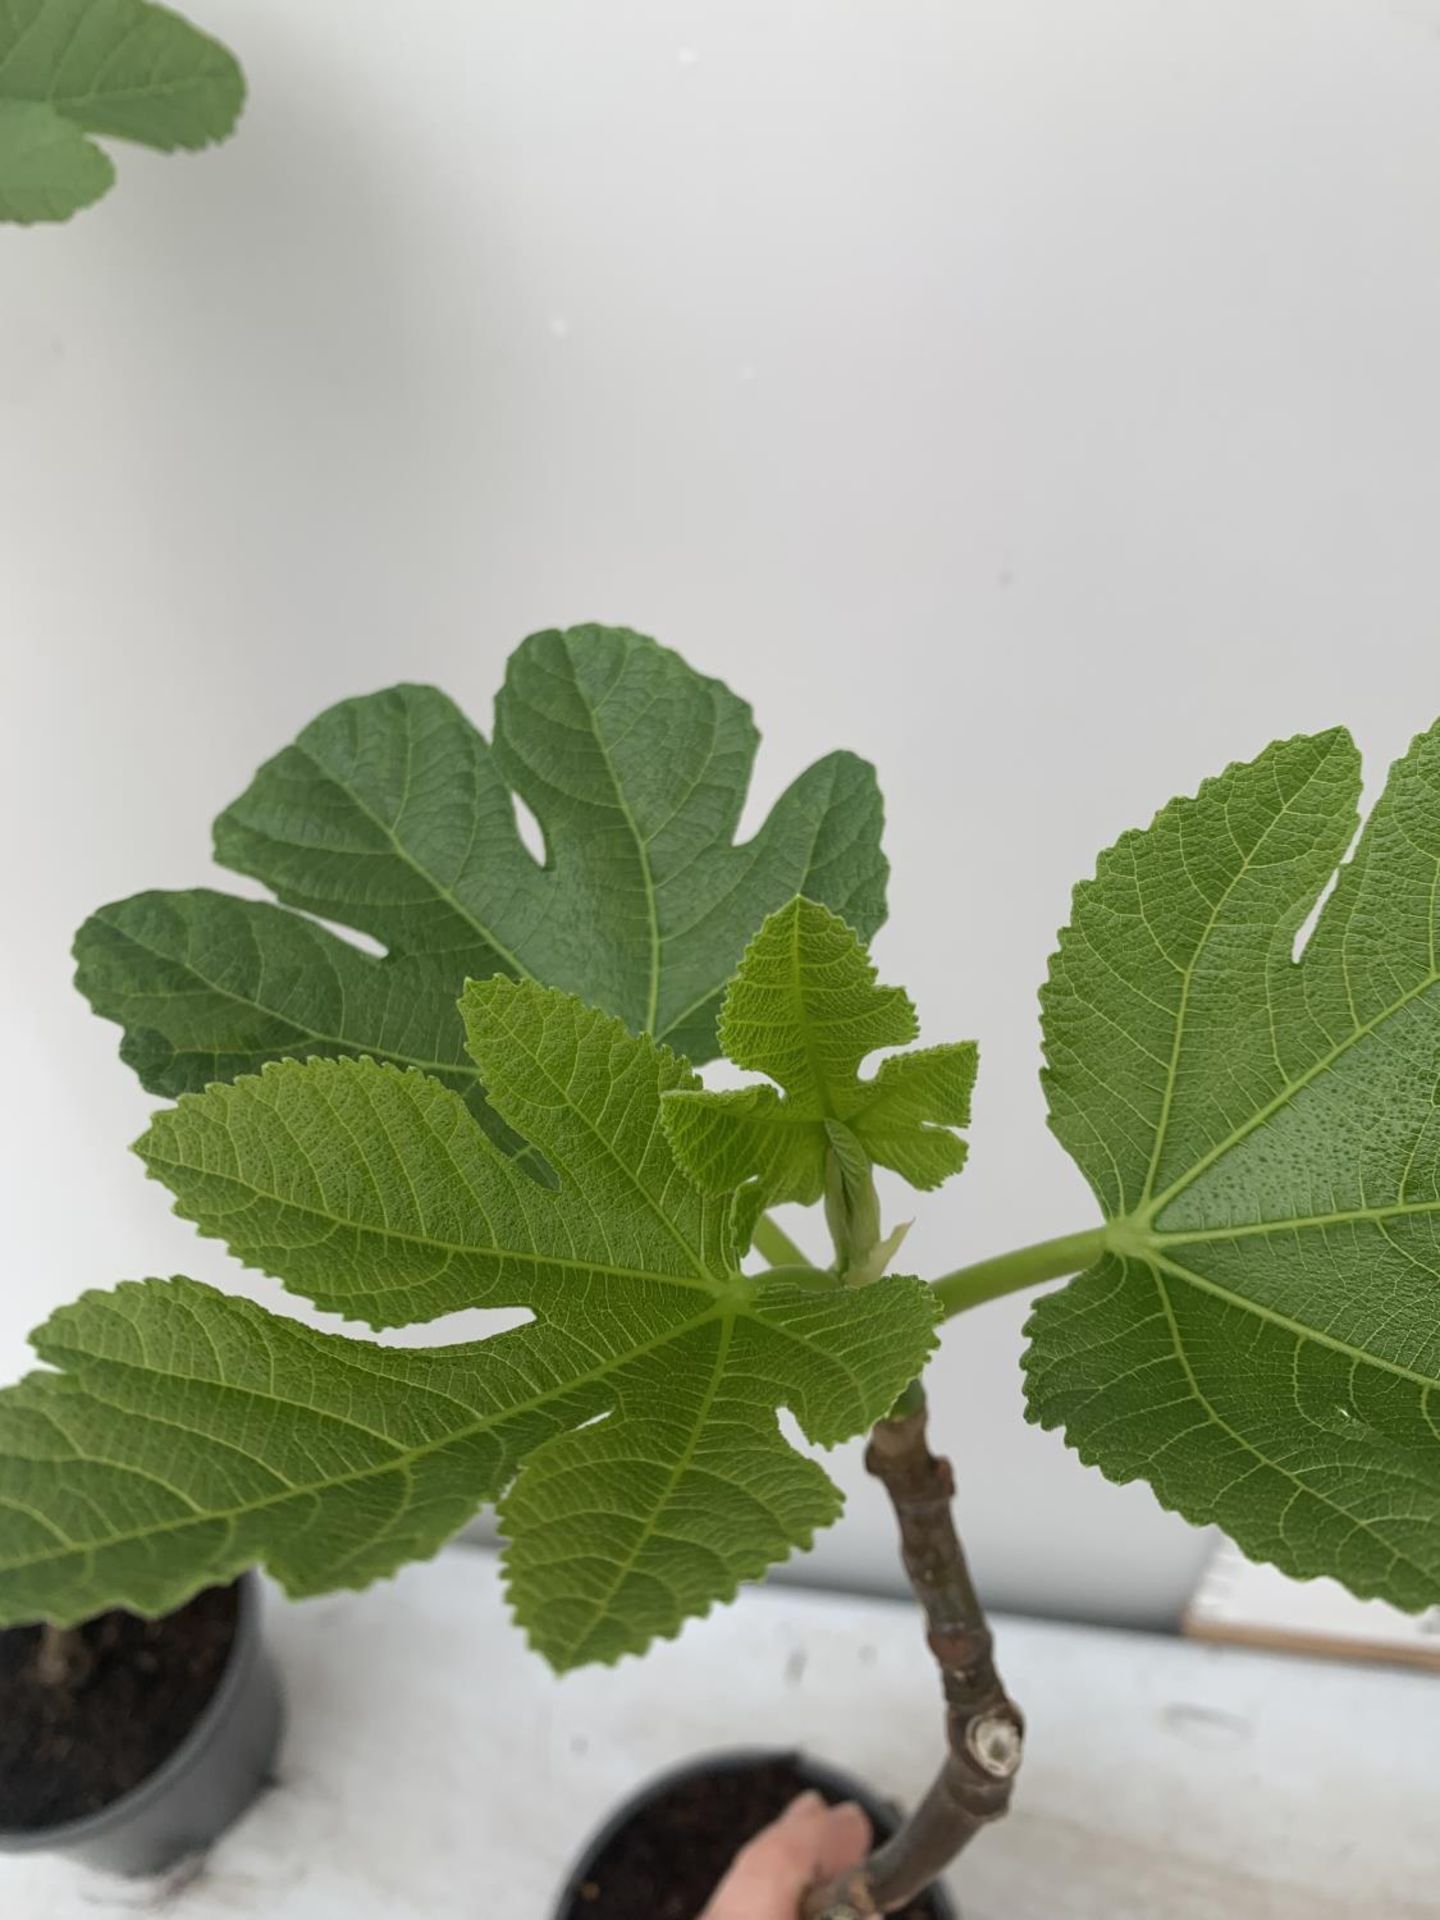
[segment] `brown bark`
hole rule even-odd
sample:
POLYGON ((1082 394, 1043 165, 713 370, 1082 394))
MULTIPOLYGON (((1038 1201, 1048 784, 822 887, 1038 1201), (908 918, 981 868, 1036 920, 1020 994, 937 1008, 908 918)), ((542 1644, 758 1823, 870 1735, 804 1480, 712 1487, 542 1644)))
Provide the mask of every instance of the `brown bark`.
POLYGON ((948 1754, 926 1797, 901 1830, 858 1868, 806 1897, 803 1920, 858 1920, 898 1909, 927 1887, 982 1827, 1006 1812, 1022 1754, 1024 1721, 1003 1687, 994 1664, 991 1637, 953 1522, 954 1482, 950 1462, 929 1452, 923 1399, 917 1409, 878 1423, 866 1454, 866 1468, 884 1484, 896 1512, 905 1569, 927 1619, 929 1644, 940 1668, 946 1708, 948 1754))

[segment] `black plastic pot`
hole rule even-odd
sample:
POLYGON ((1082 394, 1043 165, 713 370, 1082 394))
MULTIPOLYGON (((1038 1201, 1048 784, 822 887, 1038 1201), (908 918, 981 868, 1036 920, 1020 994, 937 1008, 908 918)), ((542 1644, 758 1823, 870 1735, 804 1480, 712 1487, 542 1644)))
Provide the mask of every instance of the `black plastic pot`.
POLYGON ((154 1874, 207 1847, 244 1812, 268 1778, 281 1733, 283 1713, 279 1680, 261 1636, 261 1585, 253 1573, 239 1581, 235 1632, 225 1670, 215 1691, 183 1740, 147 1779, 94 1814, 41 1829, 21 1831, 0 1829, 0 1853, 59 1852, 94 1867, 127 1876, 154 1874))
MULTIPOLYGON (((888 1838, 899 1826, 902 1814, 896 1806, 879 1798, 865 1783, 794 1750, 756 1748, 727 1750, 684 1763, 651 1779, 612 1814, 586 1844, 553 1906, 551 1920, 575 1920, 586 1913, 591 1901, 583 1890, 593 1885, 596 1869, 624 1829, 660 1799, 689 1784, 724 1775, 756 1770, 778 1764, 793 1768, 798 1775, 797 1788, 811 1786, 833 1805, 850 1799, 863 1807, 871 1821, 877 1840, 888 1838)), ((958 1920, 956 1909, 945 1890, 937 1884, 925 1895, 939 1920, 958 1920)), ((742 1834, 736 1837, 736 1847, 749 1836, 742 1834)))

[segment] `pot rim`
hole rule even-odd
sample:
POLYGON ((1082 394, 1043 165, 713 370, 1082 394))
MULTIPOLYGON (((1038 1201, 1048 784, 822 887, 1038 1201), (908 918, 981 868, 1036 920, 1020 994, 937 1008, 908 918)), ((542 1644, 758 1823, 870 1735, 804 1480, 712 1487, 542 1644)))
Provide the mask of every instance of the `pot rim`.
POLYGON ((165 1794, 176 1778, 188 1770, 218 1735, 230 1713, 232 1703, 243 1690, 258 1661, 261 1648, 261 1581, 254 1568, 243 1571, 235 1582, 238 1603, 235 1632, 224 1669, 215 1690, 181 1741, 152 1772, 123 1794, 95 1812, 38 1828, 0 1827, 0 1852, 12 1854, 68 1849, 76 1843, 93 1840, 142 1816, 151 1803, 165 1794))

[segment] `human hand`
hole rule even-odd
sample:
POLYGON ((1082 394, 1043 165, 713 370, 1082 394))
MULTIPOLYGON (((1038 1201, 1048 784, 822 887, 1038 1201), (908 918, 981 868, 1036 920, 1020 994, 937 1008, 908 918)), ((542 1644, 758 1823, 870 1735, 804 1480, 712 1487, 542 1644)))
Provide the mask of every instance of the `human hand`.
POLYGON ((810 1888, 860 1863, 871 1848, 871 1824, 862 1809, 852 1801, 831 1808, 814 1791, 801 1794, 776 1821, 742 1848, 699 1920, 797 1920, 801 1898, 810 1888))

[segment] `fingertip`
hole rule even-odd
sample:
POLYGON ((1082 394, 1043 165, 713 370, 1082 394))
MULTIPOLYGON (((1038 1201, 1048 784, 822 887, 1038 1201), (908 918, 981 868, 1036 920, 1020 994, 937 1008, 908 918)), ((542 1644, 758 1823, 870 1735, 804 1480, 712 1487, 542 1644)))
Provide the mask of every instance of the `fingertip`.
POLYGON ((760 1920, 761 1915, 791 1914, 802 1895, 822 1871, 825 1837, 828 1831, 828 1810, 822 1796, 812 1791, 797 1795, 771 1825, 755 1836, 741 1849, 701 1920, 760 1920))
POLYGON ((870 1851, 873 1835, 870 1819, 858 1802, 847 1801, 829 1809, 825 1831, 821 1844, 821 1871, 827 1877, 844 1871, 859 1864, 870 1851))
POLYGON ((788 1805, 780 1817, 781 1823, 800 1823, 813 1819, 824 1810, 825 1804, 819 1792, 813 1789, 808 1789, 796 1796, 788 1805))
POLYGON ((870 1818, 859 1802, 849 1799, 833 1806, 830 1810, 832 1819, 842 1819, 847 1823, 862 1826, 868 1838, 871 1830, 870 1818))

